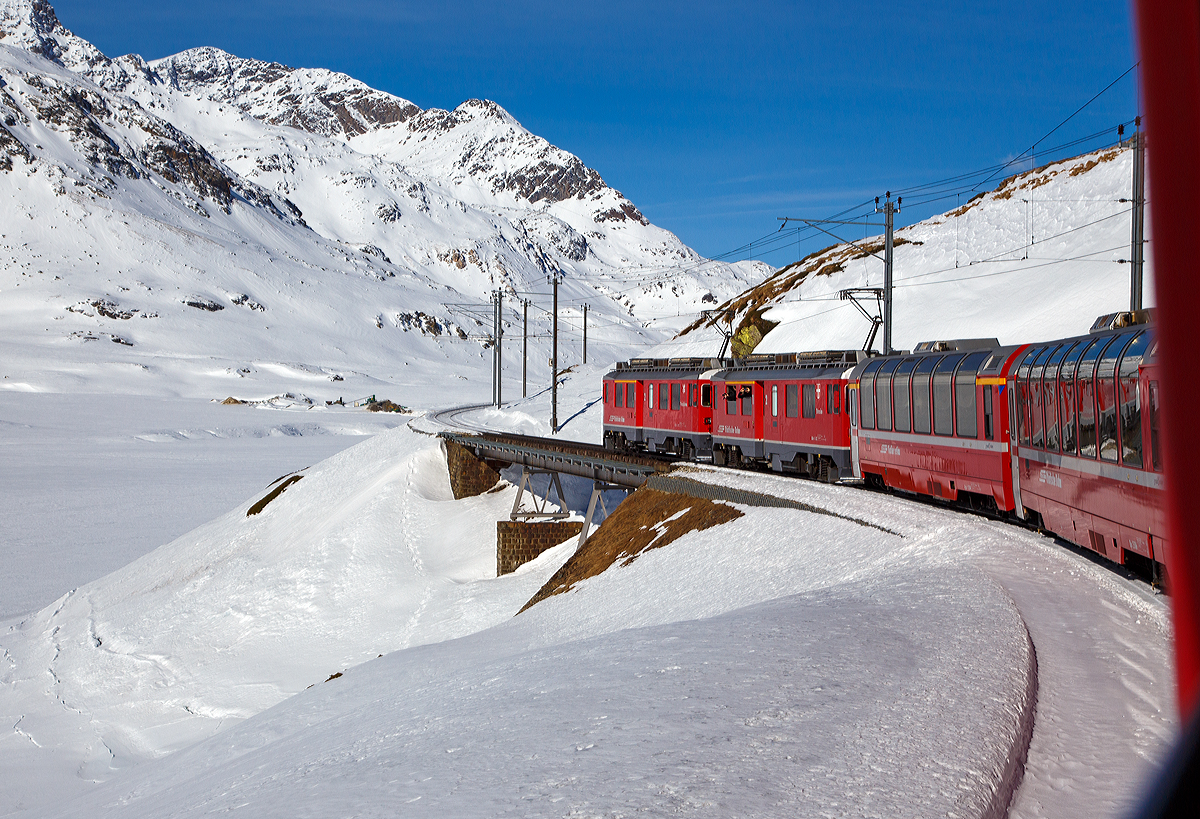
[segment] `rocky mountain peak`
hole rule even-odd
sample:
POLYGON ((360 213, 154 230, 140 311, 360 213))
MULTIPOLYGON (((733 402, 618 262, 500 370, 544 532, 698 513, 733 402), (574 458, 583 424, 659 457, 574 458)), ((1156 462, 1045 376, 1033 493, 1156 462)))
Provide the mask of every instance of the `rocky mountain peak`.
POLYGON ((107 62, 106 56, 88 42, 75 36, 60 23, 52 6, 45 0, 0 0, 0 42, 8 46, 29 51, 77 71, 86 71, 96 65, 107 62))
POLYGON ((283 125, 326 136, 348 138, 409 119, 421 110, 411 102, 372 88, 344 74, 322 69, 298 69, 279 63, 240 58, 213 47, 203 47, 188 50, 149 64, 157 79, 186 94, 233 105, 247 114, 270 124, 283 125))

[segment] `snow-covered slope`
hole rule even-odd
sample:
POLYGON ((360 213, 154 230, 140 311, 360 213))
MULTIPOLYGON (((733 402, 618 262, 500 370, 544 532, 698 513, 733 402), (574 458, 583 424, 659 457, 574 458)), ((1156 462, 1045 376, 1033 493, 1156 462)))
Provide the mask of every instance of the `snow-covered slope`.
MULTIPOLYGON (((258 396, 305 389, 304 377, 265 378, 264 369, 284 367, 316 377, 360 378, 316 397, 372 392, 391 379, 410 386, 447 367, 467 377, 487 371, 486 328, 465 305, 483 305, 494 288, 509 293, 506 330, 519 332, 516 292, 535 291, 531 375, 545 382, 547 277, 560 276, 568 329, 580 303, 590 305, 589 352, 614 359, 662 336, 650 323, 676 328, 700 306, 731 296, 768 267, 706 263, 670 233, 655 227, 579 159, 530 134, 496 104, 472 99, 454 111, 424 110, 337 73, 253 61, 203 47, 151 63, 133 55, 112 60, 64 28, 44 0, 0 0, 0 262, 6 388, 61 389, 83 370, 141 373, 137 378, 96 379, 94 389, 180 391, 212 395, 223 391, 258 396)), ((568 341, 565 365, 578 360, 568 341)))
MULTIPOLYGON (((1014 176, 958 208, 895 231, 893 346, 908 350, 921 340, 994 337, 1007 344, 1085 333, 1098 315, 1128 309, 1131 205, 1132 149, 1117 146, 1055 163, 1014 176)), ((775 272, 763 282, 723 304, 719 324, 745 328, 751 322, 768 331, 755 350, 761 352, 861 348, 870 325, 838 292, 846 288, 883 287, 882 235, 832 246, 775 272)), ((716 354, 721 337, 712 326, 696 323, 659 350, 666 355, 716 354)), ((1145 304, 1153 305, 1152 243, 1146 243, 1145 304)))
POLYGON ((1118 810, 1149 760, 1160 757, 1173 727, 1166 608, 1144 590, 1026 531, 840 487, 693 467, 686 478, 768 493, 841 515, 738 505, 743 517, 641 554, 513 616, 574 550, 573 540, 496 579, 493 521, 508 516, 515 488, 454 501, 440 447, 427 420, 376 437, 309 469, 254 515, 268 488, 214 521, 0 630, 0 715, 13 729, 0 735, 0 811, 25 808, 30 815, 181 816, 250 807, 261 816, 389 813, 490 816, 509 811, 541 816, 686 809, 698 815, 997 815, 1018 781, 1032 707, 1038 707, 1019 816, 1095 816, 1118 810))

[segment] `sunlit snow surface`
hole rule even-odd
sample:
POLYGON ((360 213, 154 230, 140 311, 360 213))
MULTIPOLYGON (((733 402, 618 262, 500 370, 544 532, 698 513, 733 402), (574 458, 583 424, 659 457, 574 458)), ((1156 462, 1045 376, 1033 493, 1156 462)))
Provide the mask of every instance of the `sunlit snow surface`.
MULTIPOLYGON (((748 508, 738 521, 685 537, 512 616, 570 554, 569 542, 505 578, 495 578, 494 521, 507 517, 515 489, 454 502, 431 418, 423 417, 313 465, 258 516, 245 516, 265 486, 213 521, 3 628, 0 715, 12 729, 0 739, 0 809, 34 815, 195 816, 239 808, 253 815, 624 815, 975 816, 989 806, 1021 741, 1022 710, 1035 707, 1032 741, 1013 816, 1117 816, 1175 731, 1165 606, 1150 590, 1028 531, 857 490, 767 476, 692 468, 687 476, 792 498, 892 530, 795 510, 748 508)), ((600 418, 584 373, 561 390, 560 414, 582 438, 594 437, 600 418)), ((511 426, 538 432, 549 398, 543 394, 513 408, 511 426)), ((502 426, 494 410, 478 418, 502 426)))

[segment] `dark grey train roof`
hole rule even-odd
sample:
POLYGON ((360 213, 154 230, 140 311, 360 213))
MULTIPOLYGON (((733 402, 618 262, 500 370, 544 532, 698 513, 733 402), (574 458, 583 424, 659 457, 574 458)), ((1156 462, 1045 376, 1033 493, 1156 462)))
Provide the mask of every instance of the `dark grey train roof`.
MULTIPOLYGON (((1147 323, 1118 323, 1110 330, 1106 325, 1085 334, 1022 345, 997 345, 991 348, 983 347, 968 347, 964 349, 929 349, 937 344, 928 342, 918 346, 915 352, 875 357, 859 364, 851 374, 850 378, 858 378, 872 361, 904 360, 909 358, 920 359, 936 356, 963 354, 985 350, 991 354, 981 364, 977 372, 981 376, 999 376, 1012 355, 1023 347, 1028 349, 1008 368, 1011 375, 1029 355, 1050 346, 1054 346, 1102 337, 1107 338, 1143 330, 1155 333, 1155 325, 1147 323)), ((1128 316, 1129 313, 1108 315, 1097 320, 1096 327, 1103 321, 1110 321, 1116 316, 1128 316)), ((1156 350, 1152 347, 1149 354, 1153 354, 1156 350)))
POLYGON ((1110 339, 1117 336, 1126 335, 1131 337, 1141 331, 1148 332, 1151 336, 1151 346, 1143 360, 1149 359, 1157 353, 1156 334, 1156 325, 1147 324, 1124 324, 1111 329, 1094 330, 1089 333, 1064 338, 1038 342, 1029 344, 1025 354, 1018 360, 1013 362, 1010 372, 1015 370, 1029 360, 1030 356, 1043 350, 1048 347, 1054 347, 1101 338, 1110 339))

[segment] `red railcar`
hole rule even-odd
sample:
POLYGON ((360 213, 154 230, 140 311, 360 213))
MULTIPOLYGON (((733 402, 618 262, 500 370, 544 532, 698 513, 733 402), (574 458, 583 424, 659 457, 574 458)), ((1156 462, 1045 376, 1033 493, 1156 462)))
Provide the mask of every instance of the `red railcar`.
POLYGON ((1012 437, 1014 464, 1018 474, 1017 511, 1065 539, 1091 549, 1108 558, 1159 575, 1167 550, 1162 452, 1160 442, 1160 395, 1154 328, 1143 325, 1106 328, 1129 320, 1129 313, 1101 318, 1090 335, 1031 346, 1014 371, 1012 405, 1017 422, 1012 437))
POLYGON ((607 448, 619 451, 636 450, 671 453, 686 458, 711 455, 713 399, 712 374, 728 363, 723 359, 676 358, 672 359, 635 359, 620 363, 604 377, 604 443, 607 448))
POLYGON ((1167 558, 1159 413, 1160 401, 1153 328, 1131 323, 1148 319, 1146 314, 1119 313, 1100 318, 1089 335, 1020 347, 1002 347, 982 340, 920 344, 913 354, 875 358, 859 366, 851 376, 854 474, 874 484, 955 501, 1033 521, 1065 539, 1157 577, 1167 558))
POLYGON ((1009 457, 1009 416, 1005 402, 1006 382, 1013 360, 1025 347, 1001 347, 994 338, 922 343, 910 354, 874 358, 856 368, 849 381, 854 395, 852 425, 855 475, 877 485, 961 502, 991 511, 1014 510, 1014 475, 1009 457))
POLYGON ((846 379, 864 354, 858 351, 753 355, 738 361, 734 365, 712 376, 716 400, 713 412, 713 458, 715 465, 768 465, 776 472, 794 472, 833 482, 851 474, 848 408, 844 407, 846 379))

